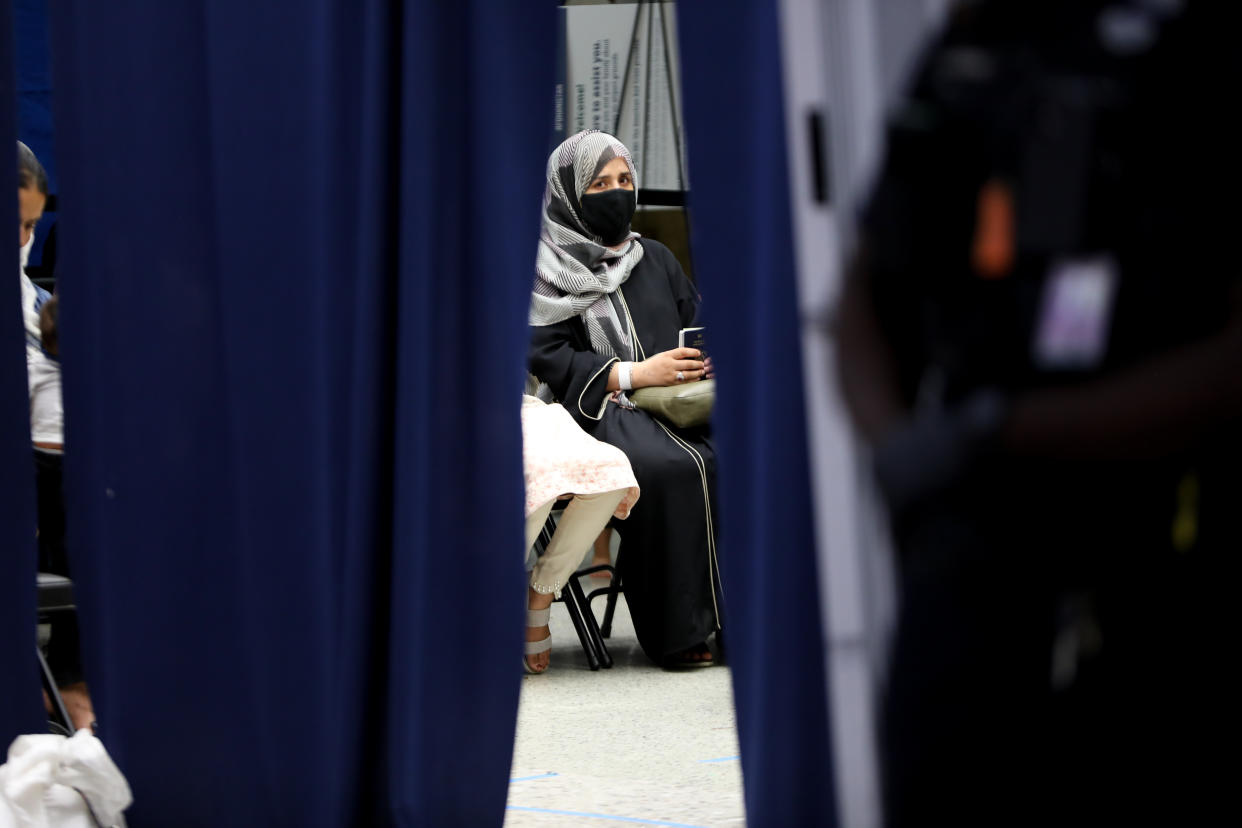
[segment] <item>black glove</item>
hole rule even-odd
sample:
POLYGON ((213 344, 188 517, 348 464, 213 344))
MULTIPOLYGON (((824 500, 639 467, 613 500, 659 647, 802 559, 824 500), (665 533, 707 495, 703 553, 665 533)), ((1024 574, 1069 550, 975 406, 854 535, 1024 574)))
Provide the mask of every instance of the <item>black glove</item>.
POLYGON ((1006 416, 1006 399, 996 390, 977 391, 958 405, 921 414, 896 428, 878 442, 874 449, 873 460, 877 481, 895 515, 930 496, 948 488, 961 479, 995 441, 1006 416))

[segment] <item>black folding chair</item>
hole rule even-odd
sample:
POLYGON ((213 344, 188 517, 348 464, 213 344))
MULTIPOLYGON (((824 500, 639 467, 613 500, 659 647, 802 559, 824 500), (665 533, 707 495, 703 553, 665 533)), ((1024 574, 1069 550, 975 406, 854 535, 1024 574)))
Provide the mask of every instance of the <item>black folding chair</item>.
MULTIPOLYGON (((60 613, 76 611, 73 599, 72 583, 70 579, 62 576, 39 571, 37 575, 37 611, 39 623, 50 623, 52 616, 60 613)), ((41 647, 36 644, 36 653, 40 669, 43 687, 51 701, 52 709, 50 716, 50 724, 54 732, 59 732, 67 736, 72 736, 75 730, 50 668, 41 647)))
POLYGON ((610 638, 618 595, 623 591, 623 586, 619 572, 612 564, 599 564, 584 568, 578 572, 577 576, 589 575, 598 572, 607 572, 611 575, 609 585, 597 588, 586 595, 586 602, 589 613, 593 600, 602 595, 607 595, 604 617, 599 629, 602 638, 610 638))
MULTIPOLYGON (((595 589, 585 596, 586 614, 593 621, 592 602, 601 595, 607 596, 603 623, 597 627, 601 640, 610 638, 618 595, 625 590, 618 570, 612 565, 603 564, 586 567, 578 571, 574 577, 579 577, 602 571, 610 573, 611 577, 609 585, 595 589)), ((727 660, 723 631, 718 629, 715 633, 717 654, 716 655, 717 663, 726 664, 727 660)))

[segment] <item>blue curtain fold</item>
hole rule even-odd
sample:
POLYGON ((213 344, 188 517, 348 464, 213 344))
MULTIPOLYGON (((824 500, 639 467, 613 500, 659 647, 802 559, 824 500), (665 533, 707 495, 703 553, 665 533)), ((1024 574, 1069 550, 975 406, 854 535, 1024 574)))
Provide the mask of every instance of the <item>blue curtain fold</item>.
MULTIPOLYGON (((17 137, 28 145, 37 156, 48 175, 50 191, 54 196, 58 188, 57 165, 53 148, 52 95, 48 41, 47 0, 11 0, 16 64, 16 89, 17 137)), ((45 263, 42 250, 57 220, 53 202, 48 207, 36 230, 29 263, 32 276, 53 275, 47 270, 36 270, 45 263)))
POLYGON ((13 45, 16 58, 16 81, 18 136, 36 153, 48 174, 52 194, 57 191, 57 168, 52 143, 53 135, 51 101, 52 94, 48 48, 47 7, 48 0, 11 0, 13 30, 13 45))
POLYGON ((551 106, 554 11, 492 0, 453 2, 189 2, 51 0, 53 67, 61 207, 61 283, 70 555, 78 592, 86 667, 106 744, 134 788, 131 825, 476 825, 502 822, 520 678, 522 481, 518 398, 551 106))
POLYGON ((720 552, 727 621, 725 635, 732 669, 748 820, 753 825, 835 825, 837 820, 829 732, 823 632, 811 506, 796 278, 794 262, 777 4, 744 0, 678 4, 689 181, 688 205, 696 274, 704 299, 704 316, 719 378, 714 423, 719 452, 720 552))
POLYGON ((10 195, 0 201, 0 227, 10 227, 3 268, 10 273, 0 294, 0 315, 7 321, 0 325, 0 465, 5 481, 0 499, 0 585, 4 585, 0 608, 0 764, 4 761, 10 742, 19 734, 46 731, 46 718, 41 715, 37 666, 34 654, 36 601, 34 585, 37 555, 35 530, 34 471, 30 433, 23 318, 20 303, 20 285, 14 271, 18 269, 16 179, 16 115, 13 17, 10 5, 0 4, 0 105, 0 145, 9 147, 13 154, 6 166, 0 168, 0 189, 10 195))

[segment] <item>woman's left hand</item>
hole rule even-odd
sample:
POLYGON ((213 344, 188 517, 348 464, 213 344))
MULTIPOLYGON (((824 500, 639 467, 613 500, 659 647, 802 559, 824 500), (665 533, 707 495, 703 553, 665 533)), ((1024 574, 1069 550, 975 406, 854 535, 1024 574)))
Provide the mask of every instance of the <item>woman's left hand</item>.
POLYGON ((714 369, 712 359, 709 355, 703 360, 704 368, 704 372, 703 379, 714 379, 714 369))

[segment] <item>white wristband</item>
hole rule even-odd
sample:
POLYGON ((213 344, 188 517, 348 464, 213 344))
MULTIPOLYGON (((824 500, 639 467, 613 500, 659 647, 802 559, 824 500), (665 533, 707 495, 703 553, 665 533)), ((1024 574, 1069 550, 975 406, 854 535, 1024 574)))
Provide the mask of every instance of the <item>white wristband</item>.
POLYGON ((633 362, 619 362, 618 379, 619 385, 621 390, 627 391, 632 389, 632 374, 633 362))

